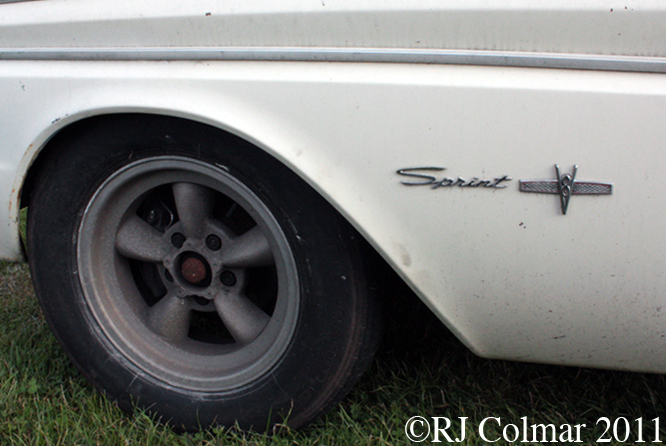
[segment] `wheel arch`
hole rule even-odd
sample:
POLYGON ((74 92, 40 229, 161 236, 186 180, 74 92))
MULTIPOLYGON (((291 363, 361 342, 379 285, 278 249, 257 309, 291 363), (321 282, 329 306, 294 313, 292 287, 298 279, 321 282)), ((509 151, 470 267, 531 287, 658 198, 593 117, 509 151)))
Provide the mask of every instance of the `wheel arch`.
POLYGON ((135 111, 105 111, 91 116, 90 112, 78 117, 69 115, 62 120, 65 124, 51 132, 40 136, 27 150, 22 164, 28 168, 19 173, 19 178, 17 190, 18 210, 29 206, 33 189, 38 177, 50 155, 58 149, 59 142, 85 131, 88 126, 129 116, 141 116, 156 120, 169 119, 175 119, 185 123, 191 123, 207 126, 219 133, 221 137, 242 140, 256 147, 274 158, 296 174, 312 188, 323 200, 327 202, 354 228, 368 248, 366 251, 372 250, 375 257, 385 263, 387 268, 394 270, 381 256, 381 249, 373 245, 368 237, 336 200, 320 188, 300 167, 281 154, 280 150, 268 146, 250 135, 212 119, 199 116, 186 116, 176 113, 168 113, 149 110, 135 111))
MULTIPOLYGON (((150 117, 156 120, 163 119, 173 119, 205 125, 213 128, 222 135, 228 138, 238 138, 244 140, 266 152, 284 164, 291 170, 303 177, 295 166, 285 163, 277 153, 249 136, 236 132, 231 128, 225 128, 218 123, 198 117, 189 116, 185 117, 176 113, 170 114, 162 112, 150 111, 105 111, 94 115, 86 114, 77 118, 68 115, 66 124, 40 137, 43 142, 36 147, 32 143, 26 152, 27 159, 23 164, 27 166, 26 170, 19 173, 23 179, 19 186, 19 209, 26 207, 30 204, 30 197, 37 177, 43 167, 44 161, 52 151, 57 150, 58 142, 68 137, 84 131, 88 125, 105 121, 112 121, 122 116, 141 116, 150 117)), ((56 119, 53 124, 60 120, 56 119)))
MULTIPOLYGON (((383 285, 379 285, 388 276, 394 277, 401 282, 406 283, 412 290, 416 291, 414 284, 401 273, 400 268, 396 268, 392 263, 385 258, 382 248, 373 243, 371 238, 354 221, 334 199, 319 188, 315 182, 305 174, 298 166, 281 156, 279 151, 267 146, 249 135, 230 127, 226 127, 219 122, 199 116, 184 116, 177 113, 168 113, 149 110, 136 110, 132 111, 106 111, 91 115, 90 111, 78 117, 70 115, 64 118, 60 123, 60 127, 49 133, 40 137, 43 142, 36 141, 27 152, 25 156, 30 159, 23 164, 28 166, 22 177, 17 198, 20 209, 28 207, 35 184, 48 159, 58 148, 60 141, 85 131, 88 125, 105 121, 111 121, 120 117, 132 115, 149 117, 156 120, 167 119, 175 119, 186 122, 209 126, 225 138, 237 138, 255 146, 280 162, 297 175, 315 191, 322 199, 328 203, 345 219, 358 235, 359 241, 364 254, 376 268, 371 272, 372 276, 370 280, 376 290, 383 291, 383 285)), ((417 291, 417 295, 432 311, 431 302, 417 291)), ((20 244, 26 260, 28 254, 24 244, 20 244)))
MULTIPOLYGON (((153 157, 163 164, 162 153, 168 151, 173 158, 196 148, 197 141, 189 138, 201 134, 199 154, 194 153, 189 157, 196 166, 207 159, 212 173, 210 179, 227 175, 214 166, 229 165, 227 172, 240 180, 255 178, 253 190, 260 196, 269 198, 274 190, 289 197, 289 201, 273 201, 272 209, 280 211, 282 227, 291 234, 292 246, 302 253, 328 252, 328 255, 301 256, 302 265, 321 265, 323 269, 304 267, 301 271, 323 271, 333 268, 336 273, 324 273, 324 277, 335 277, 335 283, 329 281, 329 286, 341 287, 340 280, 347 284, 363 284, 354 273, 365 271, 364 262, 347 262, 348 254, 357 252, 354 233, 348 232, 350 227, 332 207, 323 202, 317 192, 299 180, 293 171, 245 140, 219 145, 216 130, 198 126, 195 122, 180 126, 173 120, 158 121, 155 128, 160 132, 150 130, 153 118, 142 117, 134 119, 125 115, 116 122, 101 122, 112 117, 85 120, 62 131, 52 137, 46 151, 42 150, 40 159, 33 164, 34 195, 26 194, 26 199, 32 199, 33 210, 30 214, 28 228, 31 251, 66 256, 70 259, 77 259, 77 243, 72 243, 72 234, 76 235, 84 224, 78 220, 90 210, 90 194, 107 183, 107 174, 121 171, 128 166, 143 166, 146 159, 153 157), (328 238, 312 237, 305 244, 296 234, 311 234, 319 231, 319 221, 339 223, 326 225, 328 238), (330 242, 345 240, 351 244, 343 252, 327 251, 342 245, 330 242), (318 208, 320 213, 300 212, 305 202, 305 209, 318 208), (338 265, 349 263, 343 271, 346 275, 338 276, 338 265), (98 123, 87 131, 79 128, 90 123, 98 123), (126 131, 127 123, 138 123, 131 131, 126 131), (117 123, 126 123, 122 133, 118 132, 117 123), (64 222, 63 228, 54 226, 53 221, 64 222), (102 150, 87 150, 95 147, 98 141, 102 150), (310 222, 306 229, 301 224, 306 220, 310 222), (340 262, 328 262, 330 258, 337 258, 340 262), (286 216, 301 216, 293 221, 286 216), (79 177, 76 173, 86 171, 79 177), (122 143, 124 149, 118 150, 122 143)), ((76 263, 64 262, 63 271, 53 277, 51 257, 38 255, 30 258, 31 268, 41 280, 35 281, 40 301, 52 316, 51 322, 57 320, 61 339, 87 339, 87 336, 70 336, 74 329, 69 317, 60 317, 63 313, 87 318, 88 313, 70 296, 82 296, 78 277, 85 268, 78 268, 76 263), (53 286, 55 282, 62 286, 53 286)), ((338 399, 340 394, 337 387, 331 387, 313 402, 309 393, 303 393, 300 423, 307 422, 315 408, 329 407, 330 402, 338 399)), ((319 303, 323 301, 335 303, 337 299, 312 299, 303 304, 303 314, 318 314, 334 325, 348 317, 330 318, 319 303)), ((341 314, 349 313, 349 321, 362 321, 361 325, 353 323, 359 329, 371 326, 371 311, 356 314, 349 311, 350 306, 337 306, 341 314)), ((362 358, 366 349, 373 349, 374 339, 370 339, 369 343, 358 344, 350 356, 362 358)), ((132 376, 125 375, 126 381, 114 386, 115 395, 126 394, 126 382, 134 383, 132 376)), ((355 302, 362 302, 359 297, 368 294, 364 285, 359 291, 346 295, 355 302)), ((351 382, 346 377, 356 377, 361 368, 355 368, 350 375, 346 371, 338 376, 345 378, 344 391, 351 382)), ((317 286, 303 285, 302 289, 322 293, 327 289, 317 280, 317 286)), ((77 358, 88 345, 77 344, 71 348, 77 358)), ((105 354, 116 351, 110 347, 103 351, 99 361, 105 361, 105 354)), ((168 398, 158 397, 159 401, 171 408, 168 398)), ((320 324, 303 325, 302 332, 307 326, 316 331, 320 324)), ((192 399, 188 404, 193 407, 201 403, 198 399, 192 399)), ((164 165, 159 164, 154 172, 165 172, 164 165)), ((180 177, 180 181, 198 183, 191 175, 187 181, 180 177)), ((86 258, 79 266, 92 264, 86 258)), ((327 296, 334 296, 335 292, 328 288, 327 296)), ((293 342, 294 349, 301 349, 300 344, 293 342)), ((357 333, 353 332, 352 341, 356 342, 357 333)), ((309 348, 304 350, 313 352, 318 349, 309 348)), ((116 250, 112 241, 111 251, 116 250)), ((100 344, 107 337, 100 337, 100 344)), ((91 237, 97 240, 105 237, 91 237)), ((105 227, 103 233, 109 233, 105 227)))

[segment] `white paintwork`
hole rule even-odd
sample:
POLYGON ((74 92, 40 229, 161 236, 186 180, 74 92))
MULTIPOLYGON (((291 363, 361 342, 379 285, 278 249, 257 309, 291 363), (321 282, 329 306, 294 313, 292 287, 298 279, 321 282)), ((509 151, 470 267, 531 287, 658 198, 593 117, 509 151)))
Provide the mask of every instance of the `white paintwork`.
POLYGON ((45 0, 0 5, 0 48, 171 47, 349 47, 462 49, 645 56, 666 56, 666 4, 659 0, 629 0, 621 2, 604 0, 365 0, 361 2, 354 0, 212 0, 184 1, 158 0, 98 2, 86 0, 45 0))
MULTIPOLYGON (((173 115, 208 123, 242 136, 285 162, 329 200, 361 231, 422 298, 468 346, 483 356, 636 370, 666 372, 666 329, 663 323, 666 259, 662 253, 665 241, 660 223, 666 219, 666 159, 661 155, 666 138, 666 76, 655 74, 435 65, 277 62, 62 62, 0 61, 0 96, 7 105, 0 109, 0 234, 0 256, 17 260, 19 256, 16 225, 19 191, 28 168, 50 137, 67 125, 87 116, 120 112, 144 112, 173 115), (517 179, 554 178, 554 162, 567 172, 578 163, 578 179, 614 182, 613 196, 573 196, 567 216, 561 215, 558 196, 519 193, 517 179), (446 166, 446 176, 496 178, 506 174, 513 178, 506 189, 405 187, 396 169, 419 166, 446 166)), ((0 6, 0 46, 44 45, 44 35, 32 36, 28 18, 20 19, 17 11, 32 11, 37 22, 61 22, 54 9, 59 5, 71 12, 73 25, 96 24, 80 35, 91 40, 98 26, 100 42, 108 37, 102 24, 84 18, 97 11, 90 2, 50 0, 0 6)), ((277 9, 268 2, 197 2, 203 11, 235 7, 247 13, 277 9)), ((152 44, 174 44, 161 28, 153 32, 116 33, 115 46, 157 38, 152 44)), ((653 39, 620 52, 627 55, 663 55, 665 34, 652 32, 653 39)), ((482 17, 495 9, 528 10, 526 2, 505 1, 489 12, 478 3, 466 1, 464 10, 477 11, 482 17)), ((583 2, 582 13, 593 25, 605 2, 583 2)), ((576 17, 575 2, 549 2, 559 16, 576 17)), ((140 6, 128 2, 128 13, 119 7, 104 12, 112 17, 136 15, 140 6)), ((290 1, 279 7, 315 11, 321 3, 290 1)), ((634 2, 634 10, 664 14, 656 2, 634 2)), ((189 16, 193 6, 173 4, 163 15, 189 16)), ((552 40, 559 50, 586 51, 579 43, 552 40)), ((68 36, 49 34, 55 27, 44 30, 55 46, 64 46, 68 36)), ((530 50, 546 51, 537 39, 528 44, 530 50)), ((612 48, 599 41, 596 53, 604 54, 612 48)), ((286 42, 311 28, 297 28, 299 32, 283 36, 286 42)), ((455 13, 457 2, 440 2, 455 13)), ((388 10, 399 10, 400 2, 389 2, 388 10)), ((508 19, 493 23, 496 29, 506 26, 508 19)), ((253 34, 239 34, 244 45, 253 34)), ((505 48, 517 50, 518 38, 505 48)), ((324 39, 326 33, 315 33, 312 38, 324 39)), ((635 23, 652 23, 648 16, 635 23)), ((482 32, 471 30, 469 40, 482 32)), ((326 9, 341 4, 326 2, 326 9)), ((182 38, 200 39, 193 33, 182 38)), ((358 46, 368 42, 359 36, 358 46)))

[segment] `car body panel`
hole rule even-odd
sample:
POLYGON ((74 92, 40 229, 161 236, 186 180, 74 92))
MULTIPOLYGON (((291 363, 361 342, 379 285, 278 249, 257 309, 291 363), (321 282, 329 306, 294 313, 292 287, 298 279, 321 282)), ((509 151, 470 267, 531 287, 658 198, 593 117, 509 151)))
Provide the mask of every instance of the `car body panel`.
MULTIPOLYGON (((154 113, 201 121, 245 138, 280 159, 316 189, 353 224, 448 327, 476 353, 488 357, 666 373, 666 331, 662 321, 666 271, 661 223, 666 216, 663 148, 666 138, 666 77, 653 73, 435 64, 281 61, 175 60, 1 60, 0 94, 10 106, 0 110, 0 199, 0 257, 20 260, 17 228, 20 191, 29 168, 53 134, 86 117, 117 113, 154 113), (555 180, 555 163, 567 174, 578 164, 576 180, 595 180, 613 183, 612 196, 573 196, 564 216, 558 196, 520 193, 519 179, 555 180), (398 169, 445 167, 446 171, 419 171, 436 177, 500 179, 507 188, 439 187, 403 184, 430 181, 422 177, 398 175, 398 169)), ((127 48, 194 45, 399 47, 415 48, 408 38, 421 30, 364 34, 373 23, 381 29, 394 29, 393 19, 422 23, 427 48, 532 51, 638 57, 664 55, 666 34, 655 29, 666 9, 656 2, 635 2, 612 17, 605 3, 557 1, 531 8, 524 2, 497 2, 486 8, 476 2, 420 2, 416 17, 402 17, 406 2, 391 2, 371 14, 348 3, 290 2, 277 6, 264 2, 200 3, 196 6, 158 2, 143 6, 100 8, 87 2, 53 0, 0 5, 0 45, 28 58, 15 47, 127 48), (468 32, 437 33, 439 21, 427 26, 430 7, 442 21, 470 14, 468 32), (253 35, 244 26, 266 24, 257 18, 276 20, 280 28, 253 35), (194 32, 202 21, 220 16, 232 24, 194 32), (470 25, 488 22, 489 32, 508 32, 503 39, 470 25), (287 27, 289 17, 317 18, 287 27), (551 27, 569 30, 572 37, 557 37, 551 27), (142 10, 153 11, 145 23, 137 18, 142 10), (322 32, 322 20, 340 35, 322 32), (580 33, 589 26, 595 39, 580 33), (610 35, 622 27, 622 39, 610 35)))
POLYGON ((213 47, 296 47, 453 49, 619 55, 658 57, 666 57, 666 37, 663 32, 666 9, 662 1, 646 0, 617 3, 594 0, 553 0, 538 2, 527 0, 422 0, 418 2, 403 0, 368 0, 361 3, 349 1, 295 0, 272 2, 268 0, 175 2, 160 0, 137 2, 124 0, 105 5, 81 0, 48 0, 3 5, 0 11, 0 48, 32 48, 213 47))

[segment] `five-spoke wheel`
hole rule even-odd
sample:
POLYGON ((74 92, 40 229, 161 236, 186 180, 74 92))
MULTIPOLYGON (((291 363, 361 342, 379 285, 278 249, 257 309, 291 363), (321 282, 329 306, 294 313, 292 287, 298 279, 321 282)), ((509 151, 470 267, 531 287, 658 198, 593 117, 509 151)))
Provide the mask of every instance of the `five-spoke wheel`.
POLYGON ((183 157, 159 156, 134 162, 119 170, 98 187, 88 206, 79 230, 78 260, 83 287, 89 307, 105 333, 128 358, 157 377, 174 385, 195 390, 223 390, 249 382, 280 358, 292 336, 299 305, 298 273, 288 242, 275 218, 253 192, 221 168, 183 157))
POLYGON ((211 127, 179 119, 141 115, 120 115, 85 121, 66 130, 53 140, 41 162, 29 210, 28 237, 31 267, 41 306, 58 339, 84 374, 128 411, 137 404, 176 426, 191 430, 217 423, 264 430, 277 422, 297 427, 315 418, 342 398, 367 365, 378 340, 375 309, 364 282, 366 266, 357 235, 335 210, 290 170, 257 147, 211 127))

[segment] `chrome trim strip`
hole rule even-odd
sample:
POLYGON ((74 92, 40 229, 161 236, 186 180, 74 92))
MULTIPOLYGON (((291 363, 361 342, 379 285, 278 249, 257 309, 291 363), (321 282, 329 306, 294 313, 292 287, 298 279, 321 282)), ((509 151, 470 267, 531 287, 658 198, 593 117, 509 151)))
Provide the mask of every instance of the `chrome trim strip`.
POLYGON ((376 48, 267 47, 146 47, 144 48, 0 48, 0 60, 104 60, 123 61, 144 60, 148 61, 173 60, 276 61, 308 61, 440 64, 551 68, 614 71, 666 73, 666 57, 650 57, 549 53, 469 50, 436 50, 376 48))

